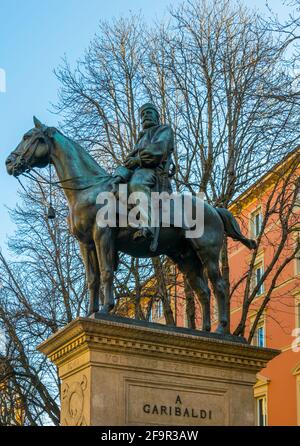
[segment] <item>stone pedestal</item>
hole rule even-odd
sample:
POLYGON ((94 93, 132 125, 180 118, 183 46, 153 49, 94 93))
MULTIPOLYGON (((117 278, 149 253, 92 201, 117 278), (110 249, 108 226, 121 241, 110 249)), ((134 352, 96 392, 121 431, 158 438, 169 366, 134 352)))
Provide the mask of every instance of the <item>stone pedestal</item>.
POLYGON ((267 362, 276 356, 279 351, 259 348, 235 341, 233 337, 229 337, 225 340, 215 334, 205 335, 201 332, 187 329, 171 328, 157 324, 146 324, 124 318, 100 317, 96 318, 78 318, 37 347, 57 366, 62 383, 61 390, 61 425, 121 426, 138 425, 171 425, 175 426, 212 425, 254 425, 254 409, 253 386, 256 380, 256 373, 266 366, 267 362))

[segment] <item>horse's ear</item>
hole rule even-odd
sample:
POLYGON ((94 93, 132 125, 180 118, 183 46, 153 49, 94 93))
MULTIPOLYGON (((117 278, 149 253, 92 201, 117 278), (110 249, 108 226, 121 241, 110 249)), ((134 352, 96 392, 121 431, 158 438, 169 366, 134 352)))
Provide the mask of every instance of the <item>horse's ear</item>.
POLYGON ((42 121, 37 120, 39 119, 34 116, 33 117, 33 121, 36 128, 41 129, 43 126, 44 125, 40 122, 42 121))

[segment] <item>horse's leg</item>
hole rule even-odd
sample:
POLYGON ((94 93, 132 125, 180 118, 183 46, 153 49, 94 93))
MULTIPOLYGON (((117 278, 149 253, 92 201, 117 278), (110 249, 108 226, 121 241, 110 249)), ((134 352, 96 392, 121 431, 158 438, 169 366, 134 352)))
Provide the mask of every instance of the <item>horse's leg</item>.
POLYGON ((205 232, 207 237, 194 238, 190 238, 189 242, 206 270, 213 289, 214 295, 216 299, 218 307, 218 312, 219 324, 216 331, 221 334, 229 332, 228 319, 226 309, 226 287, 219 268, 219 262, 220 252, 223 244, 224 232, 224 227, 216 211, 213 208, 213 214, 209 209, 211 208, 206 208, 208 213, 205 220, 204 234, 205 232))
POLYGON ((202 329, 205 331, 210 331, 211 327, 210 310, 210 292, 207 281, 206 277, 205 277, 202 264, 195 252, 190 248, 188 252, 182 255, 173 255, 169 257, 178 265, 180 270, 186 277, 189 284, 199 299, 202 309, 202 329))
POLYGON ((101 280, 101 284, 103 289, 104 299, 103 306, 100 312, 103 314, 108 314, 114 307, 113 286, 113 282, 114 272, 116 261, 116 254, 114 246, 114 241, 112 235, 112 231, 108 228, 98 228, 95 232, 94 240, 96 248, 98 261, 100 272, 101 280))
POLYGON ((222 277, 219 266, 219 256, 212 256, 205 261, 205 266, 207 270, 208 276, 213 288, 214 295, 217 301, 218 309, 218 315, 219 323, 216 332, 222 334, 229 333, 230 329, 228 322, 226 307, 226 288, 224 279, 222 277))
POLYGON ((92 314, 99 311, 99 301, 100 279, 100 273, 97 258, 96 250, 95 248, 80 242, 79 244, 82 258, 84 263, 86 274, 89 292, 90 297, 90 301, 88 315, 92 314))

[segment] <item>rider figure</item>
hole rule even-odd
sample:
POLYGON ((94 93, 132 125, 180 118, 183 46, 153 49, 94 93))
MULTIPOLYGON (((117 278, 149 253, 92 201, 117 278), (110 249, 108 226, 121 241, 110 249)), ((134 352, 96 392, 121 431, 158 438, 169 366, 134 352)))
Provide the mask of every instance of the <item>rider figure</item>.
POLYGON ((171 162, 171 156, 174 149, 174 138, 172 128, 168 125, 160 124, 160 117, 157 109, 152 103, 146 103, 140 108, 139 112, 142 126, 142 130, 139 135, 133 151, 127 157, 123 166, 118 167, 114 173, 115 183, 113 190, 116 191, 116 185, 120 182, 129 182, 130 192, 144 192, 148 199, 148 209, 140 211, 148 213, 144 217, 144 221, 148 222, 147 226, 140 229, 134 234, 134 238, 143 237, 152 239, 154 235, 154 229, 151 225, 150 219, 151 211, 151 191, 155 189, 159 191, 171 188, 168 178, 169 170, 171 162))

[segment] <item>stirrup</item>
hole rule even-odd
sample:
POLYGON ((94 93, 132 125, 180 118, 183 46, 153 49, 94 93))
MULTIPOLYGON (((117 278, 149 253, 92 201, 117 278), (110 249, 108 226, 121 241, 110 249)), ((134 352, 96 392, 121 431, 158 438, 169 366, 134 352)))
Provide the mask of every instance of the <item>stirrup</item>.
POLYGON ((133 240, 135 240, 142 237, 148 240, 152 240, 153 238, 153 234, 151 230, 147 227, 145 227, 138 229, 133 235, 133 240))

